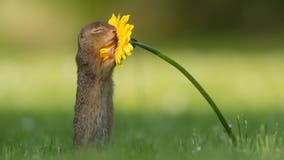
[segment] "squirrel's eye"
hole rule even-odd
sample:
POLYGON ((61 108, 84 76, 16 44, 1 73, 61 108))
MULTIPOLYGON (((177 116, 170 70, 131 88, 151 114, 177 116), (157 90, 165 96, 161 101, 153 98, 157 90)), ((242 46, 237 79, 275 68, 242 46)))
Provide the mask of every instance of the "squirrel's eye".
POLYGON ((99 33, 103 31, 103 28, 99 27, 97 28, 95 28, 91 30, 91 33, 99 33))

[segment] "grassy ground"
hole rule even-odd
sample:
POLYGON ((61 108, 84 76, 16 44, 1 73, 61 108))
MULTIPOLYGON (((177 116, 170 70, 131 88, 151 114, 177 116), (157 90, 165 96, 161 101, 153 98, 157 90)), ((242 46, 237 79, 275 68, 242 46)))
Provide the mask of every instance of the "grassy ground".
POLYGON ((0 136, 1 150, 1 159, 101 159, 209 159, 283 159, 283 125, 283 120, 281 114, 246 115, 247 119, 241 118, 240 123, 241 128, 240 135, 237 126, 237 120, 234 120, 234 130, 238 137, 238 147, 233 147, 220 125, 212 115, 186 113, 174 116, 169 114, 161 113, 150 114, 140 113, 126 113, 116 112, 115 119, 115 125, 111 144, 103 151, 90 150, 79 152, 74 152, 72 148, 72 112, 27 112, 11 111, 9 112, 1 112, 1 132, 0 136))
POLYGON ((227 49, 223 50, 200 50, 192 48, 176 50, 176 56, 167 50, 165 51, 191 71, 200 81, 212 96, 231 124, 238 139, 238 147, 233 147, 210 108, 195 89, 186 81, 184 77, 172 68, 150 55, 146 55, 140 50, 135 50, 135 55, 125 61, 125 67, 115 69, 115 122, 111 144, 104 151, 89 150, 78 152, 72 150, 72 128, 73 108, 76 83, 74 57, 75 50, 63 50, 59 53, 52 50, 26 53, 19 51, 9 55, 2 51, 0 62, 0 91, 0 159, 34 159, 173 159, 283 159, 284 155, 283 132, 284 125, 283 110, 284 98, 282 92, 284 87, 282 82, 284 78, 282 68, 284 68, 282 50, 258 50, 256 54, 248 54, 251 50, 247 52, 227 49))

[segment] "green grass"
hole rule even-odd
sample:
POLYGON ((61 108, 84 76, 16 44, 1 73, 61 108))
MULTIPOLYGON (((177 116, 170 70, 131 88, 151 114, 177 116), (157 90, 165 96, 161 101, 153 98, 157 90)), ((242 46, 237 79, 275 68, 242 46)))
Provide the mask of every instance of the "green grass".
MULTIPOLYGON (((284 120, 280 118, 282 114, 276 115, 272 114, 252 115, 246 116, 248 119, 233 120, 234 131, 238 134, 238 147, 233 147, 216 118, 212 115, 186 113, 178 115, 172 115, 164 113, 126 113, 116 112, 115 117, 115 126, 111 143, 104 151, 97 151, 94 149, 78 152, 73 151, 72 146, 72 112, 58 112, 54 111, 38 112, 25 111, 21 112, 17 111, 3 111, 0 116, 1 126, 0 140, 1 146, 0 154, 2 159, 102 159, 209 159, 276 159, 280 159, 284 157, 283 134, 282 126, 284 120), (237 125, 240 121, 240 135, 237 125), (274 116, 278 117, 277 121, 274 116)), ((230 118, 235 117, 231 114, 230 118)))
POLYGON ((2 50, 0 61, 0 159, 6 160, 23 159, 117 159, 271 159, 283 159, 284 155, 283 132, 284 125, 283 110, 283 77, 282 71, 284 67, 282 50, 258 51, 254 54, 247 54, 243 51, 231 50, 195 50, 191 48, 175 50, 176 55, 169 50, 163 51, 182 64, 200 81, 218 105, 232 126, 238 140, 238 145, 233 147, 216 117, 206 102, 195 89, 183 76, 174 69, 158 59, 137 49, 134 55, 124 62, 124 67, 117 67, 114 74, 115 86, 115 121, 112 140, 105 150, 99 151, 93 149, 77 152, 72 149, 72 130, 73 108, 76 88, 76 68, 74 60, 75 50, 63 50, 59 52, 54 50, 29 51, 28 53, 17 51, 8 55, 2 50))

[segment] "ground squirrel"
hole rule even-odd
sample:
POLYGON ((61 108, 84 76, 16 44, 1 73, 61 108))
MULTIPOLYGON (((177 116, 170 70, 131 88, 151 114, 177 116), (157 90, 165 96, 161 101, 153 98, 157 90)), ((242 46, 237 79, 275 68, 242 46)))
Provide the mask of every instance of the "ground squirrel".
POLYGON ((96 22, 86 26, 80 31, 78 39, 78 50, 76 58, 77 68, 77 89, 75 106, 74 125, 74 140, 73 142, 75 147, 81 147, 93 145, 96 146, 102 146, 110 140, 113 122, 113 86, 112 73, 115 65, 114 58, 114 52, 117 40, 115 27, 105 22, 96 22), (99 52, 101 48, 112 45, 114 48, 109 50, 109 57, 106 61, 100 57, 99 52))

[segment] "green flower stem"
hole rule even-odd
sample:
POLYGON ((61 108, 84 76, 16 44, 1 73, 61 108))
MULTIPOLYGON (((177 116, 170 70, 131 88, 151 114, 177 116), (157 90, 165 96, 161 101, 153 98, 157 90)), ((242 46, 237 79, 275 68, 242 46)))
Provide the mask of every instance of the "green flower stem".
POLYGON ((225 129, 226 132, 231 139, 233 144, 235 145, 236 143, 236 139, 231 129, 231 128, 226 121, 224 117, 220 111, 217 106, 208 94, 204 89, 198 82, 186 69, 176 62, 170 58, 163 54, 159 51, 147 45, 133 39, 129 42, 135 46, 138 46, 148 51, 161 58, 173 66, 181 72, 182 72, 185 77, 194 85, 201 94, 207 101, 216 114, 222 124, 225 129))

